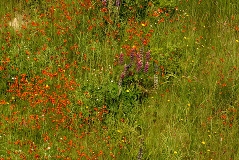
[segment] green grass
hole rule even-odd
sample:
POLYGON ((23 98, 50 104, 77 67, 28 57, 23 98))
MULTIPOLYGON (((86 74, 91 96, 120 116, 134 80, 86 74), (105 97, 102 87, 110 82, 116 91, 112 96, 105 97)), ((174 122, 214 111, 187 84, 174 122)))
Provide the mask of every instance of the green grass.
POLYGON ((239 99, 238 73, 239 27, 237 23, 239 19, 238 12, 239 3, 235 0, 201 1, 141 1, 126 1, 118 8, 110 1, 106 6, 99 0, 92 1, 88 0, 72 1, 68 0, 18 1, 10 0, 8 4, 0 2, 0 46, 0 77, 0 159, 120 159, 145 159, 149 160, 168 159, 239 159, 238 123, 239 117, 238 113, 239 99), (16 16, 19 26, 13 25, 13 21, 16 16), (148 69, 144 69, 146 64, 150 64, 148 69))

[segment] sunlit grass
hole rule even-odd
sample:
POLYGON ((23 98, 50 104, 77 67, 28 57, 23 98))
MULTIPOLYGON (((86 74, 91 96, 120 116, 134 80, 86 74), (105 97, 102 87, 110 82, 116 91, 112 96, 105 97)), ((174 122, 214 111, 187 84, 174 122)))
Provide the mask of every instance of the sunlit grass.
POLYGON ((20 1, 12 0, 8 3, 0 2, 0 46, 0 99, 1 115, 0 124, 0 159, 132 159, 238 159, 238 86, 238 58, 239 40, 238 9, 239 5, 236 0, 200 1, 153 1, 122 1, 118 7, 114 1, 87 0, 73 1, 66 0, 40 1, 36 0, 20 1))

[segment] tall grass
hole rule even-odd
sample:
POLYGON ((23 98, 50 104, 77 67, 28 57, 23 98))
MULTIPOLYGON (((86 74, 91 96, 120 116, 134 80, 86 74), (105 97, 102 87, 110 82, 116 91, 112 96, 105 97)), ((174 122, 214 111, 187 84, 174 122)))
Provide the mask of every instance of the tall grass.
POLYGON ((176 1, 122 1, 118 7, 114 1, 87 0, 73 1, 66 0, 24 1, 11 0, 7 3, 0 2, 1 30, 0 77, 0 105, 1 109, 0 130, 0 159, 151 159, 238 159, 238 83, 238 58, 239 40, 238 11, 239 3, 235 0, 190 1, 186 0, 176 1), (13 23, 14 19, 18 23, 18 27, 13 23))

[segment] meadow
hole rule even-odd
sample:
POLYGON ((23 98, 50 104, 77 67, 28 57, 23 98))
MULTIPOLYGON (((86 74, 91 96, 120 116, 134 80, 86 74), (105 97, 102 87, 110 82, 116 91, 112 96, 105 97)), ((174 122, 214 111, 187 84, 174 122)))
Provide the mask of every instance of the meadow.
POLYGON ((0 160, 26 160, 36 159, 89 160, 93 159, 104 160, 110 159, 125 160, 192 160, 233 160, 239 159, 239 129, 238 125, 239 119, 238 109, 239 105, 239 12, 239 2, 235 0, 118 0, 9 0, 0 2, 0 118, 0 160))

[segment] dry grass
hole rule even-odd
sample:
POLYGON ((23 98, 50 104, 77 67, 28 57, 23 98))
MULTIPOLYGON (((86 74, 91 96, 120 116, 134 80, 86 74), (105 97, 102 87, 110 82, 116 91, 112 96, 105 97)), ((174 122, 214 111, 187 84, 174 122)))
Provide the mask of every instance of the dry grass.
POLYGON ((16 13, 14 17, 11 21, 9 21, 8 25, 14 29, 15 30, 20 30, 22 27, 23 26, 27 25, 27 21, 26 18, 23 17, 27 17, 21 14, 16 13))

